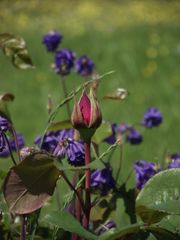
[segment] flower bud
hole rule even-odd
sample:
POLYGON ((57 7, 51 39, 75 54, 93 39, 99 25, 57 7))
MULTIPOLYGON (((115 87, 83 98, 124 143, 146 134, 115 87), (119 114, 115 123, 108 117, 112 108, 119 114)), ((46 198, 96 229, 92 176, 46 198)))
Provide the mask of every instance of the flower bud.
POLYGON ((81 136, 85 141, 90 139, 93 135, 98 127, 100 126, 102 121, 102 117, 99 105, 93 89, 92 87, 90 90, 90 96, 88 96, 85 90, 83 92, 78 103, 76 99, 75 100, 74 108, 72 113, 71 120, 73 127, 79 130, 81 136))
POLYGON ((99 104, 96 97, 94 88, 91 88, 90 91, 90 96, 91 110, 90 121, 89 126, 92 127, 96 128, 96 129, 101 125, 102 119, 102 115, 100 109, 99 104))

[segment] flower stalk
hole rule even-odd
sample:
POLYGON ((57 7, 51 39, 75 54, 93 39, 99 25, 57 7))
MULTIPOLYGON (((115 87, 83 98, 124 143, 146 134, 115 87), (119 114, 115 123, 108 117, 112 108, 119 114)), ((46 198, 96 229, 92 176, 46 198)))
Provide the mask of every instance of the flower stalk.
POLYGON ((86 92, 86 89, 84 89, 80 98, 79 103, 75 98, 75 101, 73 111, 71 116, 71 120, 73 127, 79 131, 80 135, 84 142, 85 152, 85 202, 85 211, 83 217, 83 227, 87 229, 89 229, 89 225, 91 206, 91 195, 90 191, 91 185, 91 172, 89 167, 88 167, 91 161, 91 139, 95 132, 97 128, 101 125, 102 119, 101 111, 96 97, 95 90, 91 85, 89 96, 86 92))
POLYGON ((3 136, 7 144, 8 149, 13 163, 15 165, 17 165, 16 161, 13 155, 9 141, 5 133, 2 131, 3 136))
POLYGON ((21 236, 20 240, 25 240, 26 238, 26 215, 22 215, 21 218, 21 236))
MULTIPOLYGON (((85 199, 86 213, 84 215, 83 220, 83 224, 84 228, 88 229, 89 227, 89 222, 91 206, 91 197, 90 193, 91 181, 91 173, 89 168, 88 167, 85 171, 85 199)), ((91 159, 91 155, 90 148, 91 142, 89 141, 90 142, 85 142, 85 166, 88 166, 90 163, 91 159)))
POLYGON ((20 151, 18 142, 17 135, 16 131, 13 125, 11 123, 10 128, 10 130, 12 133, 15 143, 16 151, 20 162, 22 160, 20 155, 20 151))

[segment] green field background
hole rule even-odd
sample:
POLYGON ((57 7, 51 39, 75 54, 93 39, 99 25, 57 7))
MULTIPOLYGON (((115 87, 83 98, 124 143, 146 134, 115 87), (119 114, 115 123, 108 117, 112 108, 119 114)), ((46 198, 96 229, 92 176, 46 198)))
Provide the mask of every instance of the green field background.
MULTIPOLYGON (((180 127, 180 21, 180 1, 141 0, 137 1, 99 0, 65 1, 29 0, 5 1, 0 1, 0 32, 10 32, 21 36, 26 40, 29 51, 36 69, 22 70, 16 69, 7 58, 0 52, 0 92, 11 92, 16 96, 15 101, 10 104, 10 110, 17 130, 25 136, 27 145, 31 147, 36 136, 43 131, 47 121, 47 97, 50 93, 55 107, 63 98, 63 94, 58 76, 52 71, 50 66, 53 60, 52 54, 46 52, 45 48, 42 44, 42 36, 52 29, 61 32, 64 36, 61 46, 71 48, 79 56, 86 54, 95 62, 98 73, 103 74, 114 69, 115 73, 104 78, 99 89, 99 98, 119 87, 127 89, 131 95, 124 102, 114 101, 100 101, 104 119, 114 122, 136 123, 142 120, 144 111, 149 107, 153 106, 159 108, 163 116, 163 123, 159 128, 149 129, 140 129, 144 137, 144 142, 138 146, 125 145, 124 154, 124 164, 127 166, 135 160, 142 159, 161 162, 164 160, 164 152, 171 153, 180 151, 180 143, 179 139, 180 127)), ((66 80, 69 92, 76 86, 82 83, 82 78, 73 72, 66 80)), ((63 120, 67 118, 63 107, 56 120, 63 120)), ((118 164, 118 156, 113 160, 113 164, 118 164)), ((2 159, 2 165, 8 160, 2 159)))

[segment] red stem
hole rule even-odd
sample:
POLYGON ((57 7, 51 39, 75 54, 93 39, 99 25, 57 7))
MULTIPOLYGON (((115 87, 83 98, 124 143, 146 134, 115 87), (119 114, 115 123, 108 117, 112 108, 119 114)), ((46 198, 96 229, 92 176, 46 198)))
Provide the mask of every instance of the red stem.
MULTIPOLYGON (((76 215, 76 219, 81 223, 82 218, 81 220, 82 216, 81 213, 82 215, 82 210, 81 203, 77 197, 76 195, 75 203, 76 215)), ((77 189, 78 194, 82 197, 82 189, 80 188, 77 189)))
MULTIPOLYGON (((77 220, 81 223, 82 219, 82 210, 81 203, 76 195, 75 202, 75 215, 77 220)), ((82 239, 76 234, 73 234, 72 236, 72 240, 78 240, 82 239)), ((81 187, 77 189, 78 194, 82 197, 82 191, 81 187)))
MULTIPOLYGON (((85 200, 86 212, 84 216, 83 223, 84 228, 88 229, 89 227, 89 222, 91 206, 91 198, 90 194, 91 178, 91 173, 89 168, 85 170, 85 200)), ((91 158, 90 149, 90 144, 92 143, 88 142, 85 142, 85 166, 88 166, 90 163, 91 158)))
POLYGON ((12 132, 15 143, 16 151, 20 162, 21 160, 20 151, 18 142, 17 135, 16 131, 13 125, 11 125, 10 128, 11 128, 11 132, 12 132))
POLYGON ((22 215, 21 218, 21 234, 20 238, 21 240, 25 240, 26 238, 26 215, 22 215))
POLYGON ((72 184, 67 177, 63 171, 60 171, 60 173, 63 178, 66 182, 71 188, 75 193, 77 197, 78 198, 80 203, 81 203, 81 207, 84 213, 85 211, 85 206, 82 199, 80 194, 79 193, 72 184))

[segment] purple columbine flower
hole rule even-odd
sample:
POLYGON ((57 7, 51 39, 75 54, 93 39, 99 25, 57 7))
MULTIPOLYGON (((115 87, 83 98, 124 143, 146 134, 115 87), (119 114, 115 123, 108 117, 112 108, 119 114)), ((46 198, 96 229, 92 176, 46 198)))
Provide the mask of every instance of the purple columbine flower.
POLYGON ((149 162, 142 160, 138 161, 135 161, 134 168, 136 183, 136 185, 139 190, 143 188, 144 184, 153 176, 158 172, 154 163, 149 162))
MULTIPOLYGON (((17 133, 17 137, 18 145, 19 149, 23 148, 25 145, 25 141, 23 136, 19 133, 17 133)), ((9 141, 11 148, 12 151, 16 151, 16 145, 14 140, 12 139, 9 140, 9 141)))
POLYGON ((91 175, 91 187, 93 187, 100 190, 102 195, 104 195, 111 189, 115 187, 115 181, 112 175, 112 173, 111 169, 109 165, 107 165, 104 169, 100 170, 98 169, 92 172, 91 175))
POLYGON ((130 126, 124 123, 122 123, 118 125, 117 128, 117 132, 121 134, 125 133, 129 128, 132 128, 130 126))
POLYGON ((6 143, 5 137, 4 135, 6 131, 7 131, 9 127, 9 123, 7 119, 1 116, 0 117, 0 148, 1 156, 7 156, 6 143))
POLYGON ((6 146, 6 143, 5 138, 3 134, 2 130, 0 130, 0 152, 3 152, 6 146))
POLYGON ((63 49, 58 51, 57 51, 55 55, 53 67, 56 73, 57 73, 63 76, 69 74, 71 70, 74 66, 75 57, 75 53, 70 50, 66 48, 63 49))
POLYGON ((9 123, 7 119, 1 116, 0 117, 0 129, 5 132, 6 131, 7 131, 9 127, 9 123))
POLYGON ((111 228, 116 228, 116 225, 114 221, 110 220, 109 220, 98 230, 97 235, 101 235, 102 234, 108 230, 113 229, 111 228))
MULTIPOLYGON (((73 138, 74 133, 74 129, 61 129, 63 130, 53 131, 49 132, 45 135, 43 143, 41 147, 41 149, 45 150, 50 153, 53 154, 59 142, 67 138, 73 138)), ((37 145, 40 145, 42 136, 39 135, 35 140, 35 142, 33 142, 37 145)))
POLYGON ((153 107, 148 109, 147 110, 144 114, 144 116, 143 125, 148 128, 150 128, 158 126, 161 124, 163 119, 162 116, 161 112, 156 108, 153 107))
POLYGON ((143 140, 143 138, 141 134, 136 129, 132 128, 130 129, 129 129, 126 137, 126 141, 133 145, 140 144, 143 140))
POLYGON ((84 143, 81 141, 76 141, 70 138, 68 138, 59 142, 55 150, 54 151, 53 155, 55 155, 61 158, 61 159, 67 156, 68 163, 74 166, 83 166, 85 163, 85 156, 84 143))
POLYGON ((57 136, 58 141, 61 141, 66 138, 73 138, 74 136, 74 129, 72 128, 68 128, 70 129, 63 129, 56 132, 55 133, 56 138, 57 136))
POLYGON ((0 157, 4 158, 9 156, 10 155, 9 150, 7 146, 7 143, 2 151, 1 150, 0 148, 0 157))
POLYGON ((55 31, 50 31, 50 32, 45 35, 44 35, 42 43, 44 44, 49 52, 54 52, 58 47, 63 37, 61 34, 55 31))
POLYGON ((116 141, 116 130, 117 124, 113 123, 112 125, 111 123, 112 135, 105 139, 104 138, 104 142, 108 143, 109 144, 114 144, 116 141))
POLYGON ((77 72, 78 73, 83 76, 86 77, 86 76, 90 76, 93 72, 94 68, 94 64, 92 60, 90 59, 85 55, 81 56, 78 60, 77 58, 75 65, 75 68, 77 72))
POLYGON ((71 139, 68 139, 68 143, 67 150, 66 155, 67 153, 67 159, 69 163, 70 164, 74 166, 83 166, 85 163, 85 154, 84 143, 81 141, 75 141, 71 139))
MULTIPOLYGON (((42 144, 41 149, 45 150, 50 153, 54 153, 53 152, 56 147, 58 143, 57 137, 55 136, 54 132, 47 132, 45 136, 42 144)), ((43 137, 39 136, 35 139, 34 143, 37 145, 40 145, 41 141, 41 138, 43 137)))
POLYGON ((180 168, 180 153, 174 153, 176 154, 172 154, 171 157, 170 155, 171 161, 168 166, 168 168, 180 168))
MULTIPOLYGON (((1 147, 0 149, 1 153, 0 154, 1 157, 8 157, 10 153, 9 154, 9 149, 7 144, 5 140, 4 138, 4 147, 1 152, 1 147)), ((22 135, 18 133, 17 134, 17 138, 19 149, 23 148, 25 145, 25 141, 22 135)), ((12 151, 16 151, 16 145, 14 139, 10 138, 11 139, 7 138, 9 143, 9 147, 10 147, 12 151)), ((1 139, 0 141, 1 143, 1 139)))

